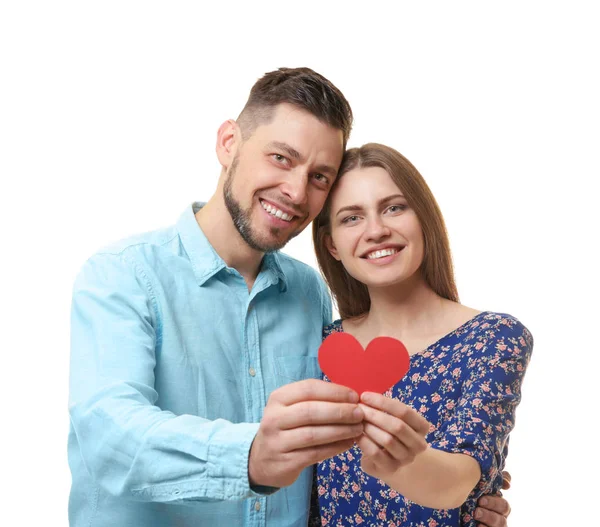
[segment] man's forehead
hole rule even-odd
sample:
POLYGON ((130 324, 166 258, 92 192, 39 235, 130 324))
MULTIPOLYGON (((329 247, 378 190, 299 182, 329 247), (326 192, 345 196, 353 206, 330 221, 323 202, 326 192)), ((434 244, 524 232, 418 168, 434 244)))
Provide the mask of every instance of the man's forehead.
POLYGON ((270 142, 275 141, 286 143, 291 147, 301 152, 303 146, 308 147, 331 150, 337 156, 343 155, 343 132, 322 121, 307 111, 286 104, 279 106, 272 119, 256 128, 256 134, 262 139, 270 142))

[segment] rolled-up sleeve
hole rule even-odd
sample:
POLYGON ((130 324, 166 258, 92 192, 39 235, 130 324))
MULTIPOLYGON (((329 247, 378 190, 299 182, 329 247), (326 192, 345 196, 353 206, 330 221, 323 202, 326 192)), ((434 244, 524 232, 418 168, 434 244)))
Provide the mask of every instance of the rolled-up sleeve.
POLYGON ((157 406, 158 395, 155 389, 154 369, 161 336, 160 308, 146 274, 133 260, 121 254, 99 254, 86 263, 76 280, 73 293, 71 331, 70 395, 69 402, 70 418, 83 463, 94 481, 112 495, 127 497, 135 500, 168 502, 184 500, 207 500, 240 499, 256 495, 250 488, 247 473, 249 450, 259 425, 255 423, 234 424, 222 419, 211 421, 192 415, 176 415, 157 406))
POLYGON ((504 318, 500 321, 493 337, 479 343, 480 349, 478 354, 473 358, 468 379, 464 382, 462 394, 451 419, 447 421, 435 432, 432 447, 449 452, 469 455, 479 462, 481 469, 481 479, 469 498, 476 498, 487 493, 496 491, 502 479, 501 472, 504 466, 504 453, 509 433, 514 428, 516 408, 521 399, 521 388, 525 372, 530 359, 533 346, 533 340, 528 330, 515 319, 504 318))

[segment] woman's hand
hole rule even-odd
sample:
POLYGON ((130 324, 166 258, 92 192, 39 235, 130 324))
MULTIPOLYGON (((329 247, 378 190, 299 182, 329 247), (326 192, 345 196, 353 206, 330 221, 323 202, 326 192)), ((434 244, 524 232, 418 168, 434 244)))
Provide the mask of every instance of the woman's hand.
POLYGON ((361 395, 361 407, 364 413, 364 433, 357 442, 362 451, 361 467, 364 472, 385 481, 390 476, 403 467, 413 462, 416 456, 428 449, 425 438, 430 428, 430 423, 412 408, 397 400, 388 398, 379 394, 366 392, 361 395))

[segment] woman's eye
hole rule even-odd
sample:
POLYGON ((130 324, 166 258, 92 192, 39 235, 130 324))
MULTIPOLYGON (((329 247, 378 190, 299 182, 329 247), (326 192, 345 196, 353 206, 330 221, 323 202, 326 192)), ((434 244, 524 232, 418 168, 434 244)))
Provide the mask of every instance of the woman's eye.
POLYGON ((351 223, 356 221, 360 218, 356 215, 351 215, 353 216, 349 216, 343 219, 342 222, 343 224, 347 223, 351 223))
POLYGON ((407 206, 403 204, 395 204, 397 205, 393 205, 388 208, 388 211, 393 213, 396 212, 400 212, 406 210, 407 206))

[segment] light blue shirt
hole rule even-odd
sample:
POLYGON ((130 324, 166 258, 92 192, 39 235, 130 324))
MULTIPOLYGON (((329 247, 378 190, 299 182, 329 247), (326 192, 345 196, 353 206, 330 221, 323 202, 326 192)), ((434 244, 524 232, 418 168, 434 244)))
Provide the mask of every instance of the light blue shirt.
POLYGON ((71 421, 68 446, 69 462, 73 479, 69 505, 70 525, 76 527, 164 526, 225 527, 306 527, 312 474, 311 468, 305 470, 294 484, 269 495, 250 489, 247 472, 249 452, 270 393, 282 385, 307 378, 320 378, 317 357, 323 326, 331 321, 331 304, 326 288, 315 270, 281 253, 266 254, 251 293, 237 270, 228 267, 216 253, 197 224, 194 214, 200 204, 188 208, 175 226, 126 240, 94 255, 84 265, 75 282, 73 297, 69 412, 71 421))

